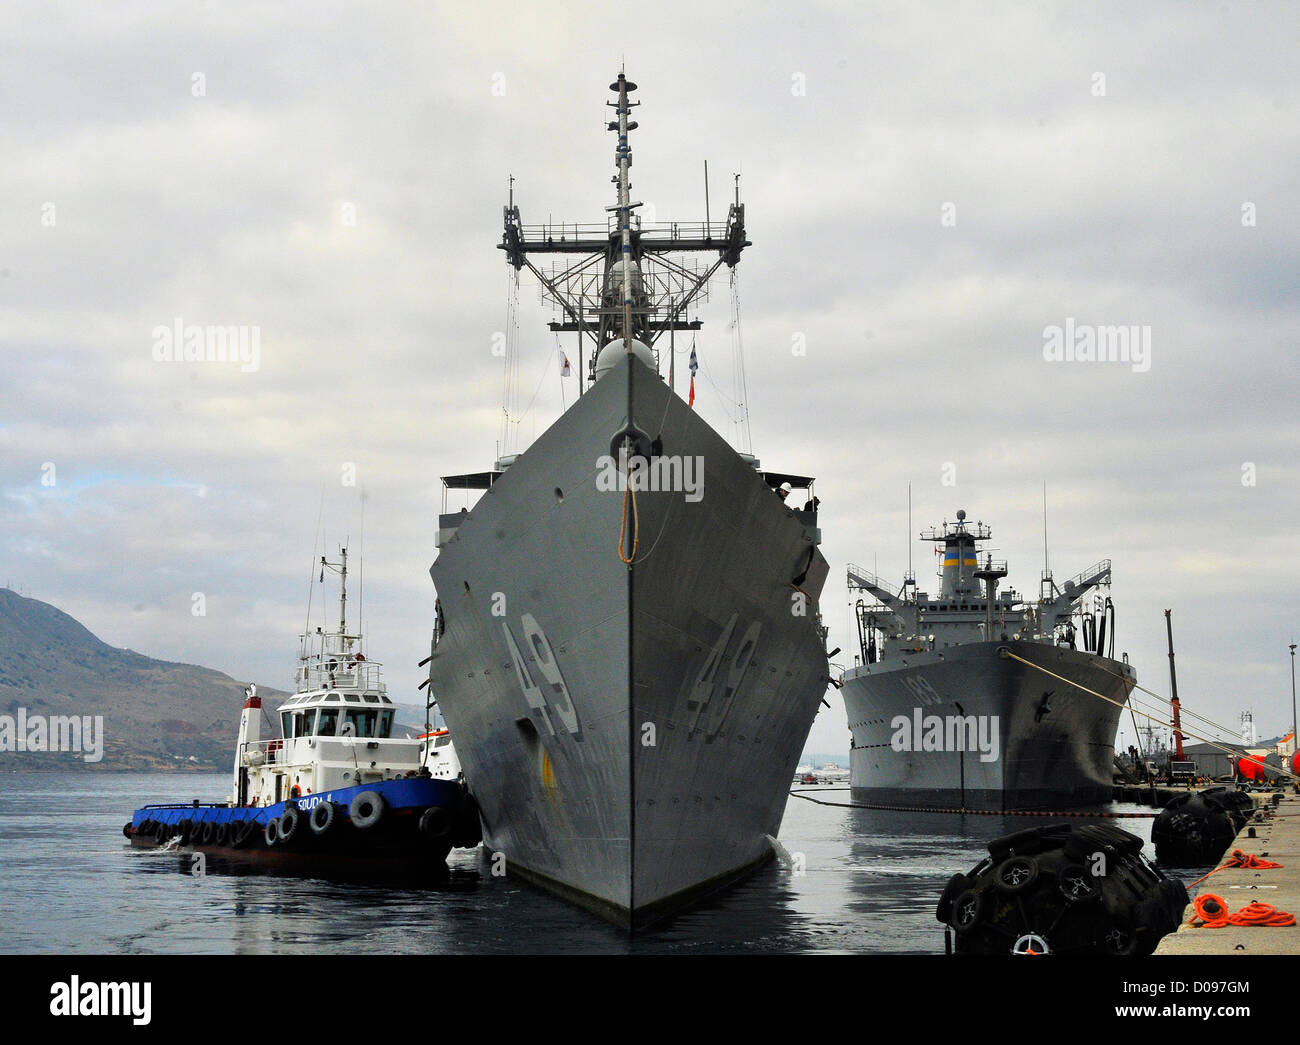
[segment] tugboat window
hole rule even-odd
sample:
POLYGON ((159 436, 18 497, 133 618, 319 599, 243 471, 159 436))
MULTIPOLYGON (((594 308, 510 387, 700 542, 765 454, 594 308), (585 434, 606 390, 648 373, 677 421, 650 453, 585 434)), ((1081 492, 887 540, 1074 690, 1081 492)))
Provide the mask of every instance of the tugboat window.
POLYGON ((353 735, 359 737, 375 737, 376 711, 346 710, 345 714, 345 724, 352 724, 354 731, 353 735))
POLYGON ((390 738, 391 730, 393 712, 389 710, 380 711, 380 727, 378 735, 381 738, 390 738))
POLYGON ((339 709, 322 709, 317 724, 317 735, 328 736, 335 736, 337 732, 338 718, 340 713, 339 709))

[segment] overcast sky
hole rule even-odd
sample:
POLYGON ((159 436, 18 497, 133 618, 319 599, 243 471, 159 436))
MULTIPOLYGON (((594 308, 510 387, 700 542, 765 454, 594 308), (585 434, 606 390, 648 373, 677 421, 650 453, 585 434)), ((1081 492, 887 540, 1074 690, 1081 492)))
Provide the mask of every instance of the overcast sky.
MULTIPOLYGON (((855 647, 843 574, 850 560, 899 582, 911 543, 923 589, 934 558, 914 533, 963 509, 990 524, 1014 586, 1034 593, 1042 563, 1042 482, 1048 482, 1050 564, 1060 579, 1112 558, 1118 641, 1146 686, 1168 693, 1163 608, 1172 607, 1183 703, 1232 725, 1249 709, 1265 737, 1291 728, 1289 653, 1297 622, 1300 138, 1295 67, 1300 19, 1288 4, 615 4, 61 3, 8 1, 0 18, 0 345, 1 581, 65 609, 110 643, 289 689, 318 525, 329 544, 364 533, 366 633, 397 699, 414 702, 429 635, 440 475, 491 467, 501 426, 501 364, 490 349, 506 322, 507 268, 496 246, 510 173, 524 220, 602 221, 613 190, 606 88, 622 64, 639 85, 633 192, 661 219, 703 219, 703 162, 708 159, 715 219, 738 171, 753 245, 737 270, 754 451, 768 467, 819 476, 825 554, 833 567, 822 608, 847 664, 855 647), (182 323, 258 328, 259 365, 157 362, 155 327, 182 323), (1134 325, 1150 332, 1150 364, 1045 360, 1045 328, 1134 325)), ((530 281, 520 287, 520 385, 534 409, 514 429, 524 446, 557 416, 562 392, 546 310, 530 281)), ((736 434, 726 281, 701 310, 699 411, 726 436, 736 434)), ((848 752, 843 703, 832 693, 808 743, 813 751, 848 752)))

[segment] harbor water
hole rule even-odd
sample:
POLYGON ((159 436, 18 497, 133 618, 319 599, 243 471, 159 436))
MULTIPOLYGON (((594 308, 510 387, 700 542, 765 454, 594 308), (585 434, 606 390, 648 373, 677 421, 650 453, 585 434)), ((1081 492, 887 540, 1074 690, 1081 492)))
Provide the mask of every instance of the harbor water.
MULTIPOLYGON (((1052 823, 1050 818, 888 812, 826 805, 791 797, 779 840, 786 854, 743 884, 661 927, 629 937, 596 917, 508 877, 495 876, 483 850, 452 850, 446 880, 378 885, 239 873, 213 865, 197 875, 189 854, 133 849, 120 833, 132 810, 149 802, 223 801, 229 788, 228 774, 72 773, 0 773, 0 890, 5 909, 0 952, 74 954, 718 953, 797 953, 936 954, 944 951, 943 927, 934 918, 935 903, 948 878, 981 860, 989 840, 1020 829, 1052 823)), ((847 790, 804 788, 801 793, 832 804, 849 802, 847 790)), ((1149 841, 1151 819, 1107 820, 1149 841)), ((1149 811, 1140 806, 1113 804, 1110 811, 1149 811)), ((1188 882, 1204 871, 1178 872, 1188 882)))

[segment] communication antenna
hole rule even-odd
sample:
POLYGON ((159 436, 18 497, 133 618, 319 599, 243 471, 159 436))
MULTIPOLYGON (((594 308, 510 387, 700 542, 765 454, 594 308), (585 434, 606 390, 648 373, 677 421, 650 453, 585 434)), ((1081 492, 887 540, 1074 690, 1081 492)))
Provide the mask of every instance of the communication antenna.
POLYGON ((1044 566, 1045 576, 1050 577, 1050 568, 1048 556, 1048 538, 1047 515, 1047 498, 1046 483, 1044 479, 1043 484, 1043 529, 1044 551, 1044 566))

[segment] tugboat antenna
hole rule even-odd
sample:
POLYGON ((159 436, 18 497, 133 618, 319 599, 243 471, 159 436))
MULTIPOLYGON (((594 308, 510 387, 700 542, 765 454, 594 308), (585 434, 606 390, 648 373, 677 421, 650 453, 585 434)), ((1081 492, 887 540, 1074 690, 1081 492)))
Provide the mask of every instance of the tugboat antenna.
POLYGON ((340 570, 341 582, 340 609, 340 635, 346 635, 346 588, 347 566, 347 549, 345 545, 341 550, 341 566, 340 570))
POLYGON ((340 624, 339 631, 340 635, 346 635, 346 597, 347 559, 348 552, 345 544, 341 549, 341 561, 337 563, 329 563, 323 555, 320 560, 321 570, 321 582, 323 583, 325 570, 328 569, 339 574, 341 579, 340 604, 340 624))

